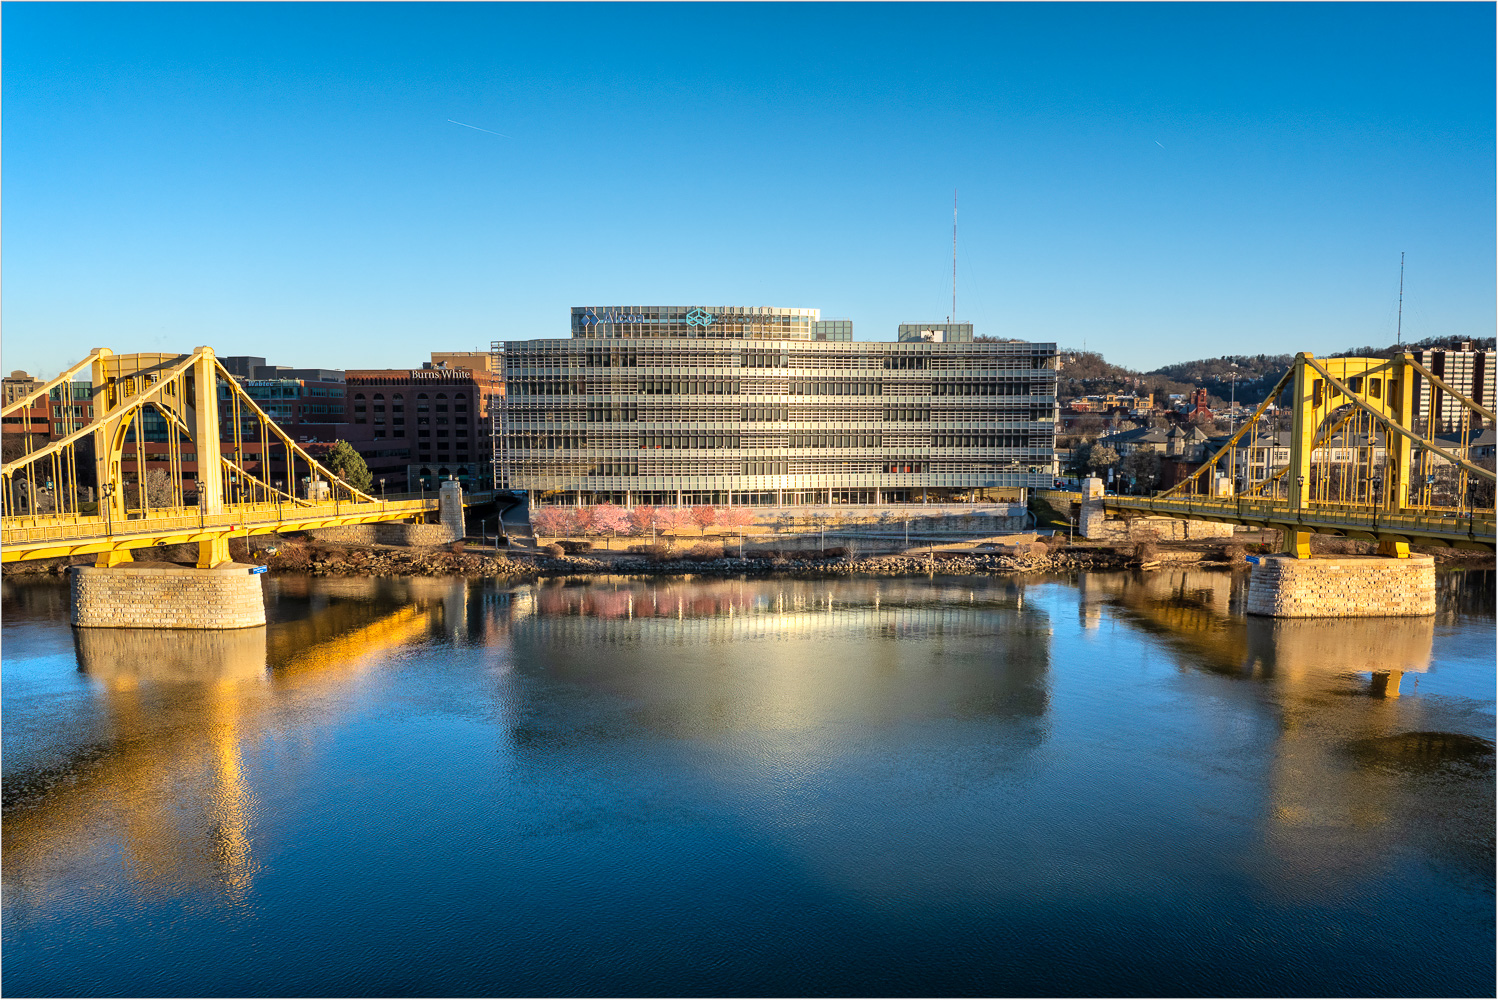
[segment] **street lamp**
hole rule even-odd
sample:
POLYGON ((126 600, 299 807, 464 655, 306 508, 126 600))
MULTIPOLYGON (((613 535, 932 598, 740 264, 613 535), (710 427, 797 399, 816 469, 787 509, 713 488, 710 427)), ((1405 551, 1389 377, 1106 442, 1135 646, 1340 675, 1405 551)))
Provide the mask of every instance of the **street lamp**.
POLYGON ((112 534, 112 498, 115 488, 114 483, 110 482, 103 485, 100 491, 101 495, 104 500, 106 519, 106 535, 112 534))
POLYGON ((386 478, 382 476, 379 480, 382 500, 383 502, 385 495, 385 488, 386 478))

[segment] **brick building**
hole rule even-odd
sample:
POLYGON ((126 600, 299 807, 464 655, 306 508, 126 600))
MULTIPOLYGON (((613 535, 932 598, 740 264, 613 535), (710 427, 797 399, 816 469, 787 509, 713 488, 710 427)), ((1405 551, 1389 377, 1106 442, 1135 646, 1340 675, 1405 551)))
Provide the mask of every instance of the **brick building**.
POLYGON ((429 364, 417 370, 348 370, 346 380, 348 423, 342 436, 366 458, 378 490, 383 478, 386 491, 431 489, 450 476, 474 488, 489 486, 491 477, 490 411, 496 396, 502 394, 502 382, 488 371, 429 364))

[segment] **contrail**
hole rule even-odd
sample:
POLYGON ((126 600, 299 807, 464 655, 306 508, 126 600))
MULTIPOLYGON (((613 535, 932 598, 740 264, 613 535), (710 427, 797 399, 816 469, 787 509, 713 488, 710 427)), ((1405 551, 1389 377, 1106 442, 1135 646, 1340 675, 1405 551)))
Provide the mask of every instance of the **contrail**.
POLYGON ((1156 144, 1159 145, 1162 149, 1166 148, 1157 140, 1155 140, 1156 144))
POLYGON ((470 125, 450 119, 446 121, 454 124, 506 138, 512 138, 510 136, 490 130, 470 125))

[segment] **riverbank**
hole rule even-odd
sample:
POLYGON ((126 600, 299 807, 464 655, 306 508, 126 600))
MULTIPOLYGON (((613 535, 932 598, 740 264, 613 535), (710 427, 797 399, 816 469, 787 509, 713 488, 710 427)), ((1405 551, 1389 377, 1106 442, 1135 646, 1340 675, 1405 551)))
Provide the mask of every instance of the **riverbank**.
MULTIPOLYGON (((265 565, 270 573, 374 577, 449 576, 518 580, 546 576, 622 575, 664 577, 806 576, 810 577, 964 575, 1022 575, 1074 570, 1150 569, 1194 565, 1245 566, 1247 554, 1261 550, 1261 545, 1209 541, 1118 546, 1066 542, 1058 537, 1050 543, 1036 542, 1005 547, 994 551, 938 549, 887 555, 860 555, 837 549, 803 551, 747 552, 743 558, 715 553, 597 553, 558 555, 542 550, 466 550, 462 544, 438 548, 343 544, 301 538, 282 538, 274 545, 247 550, 242 539, 236 539, 230 550, 236 561, 265 565)), ((93 556, 6 564, 5 576, 62 576, 70 565, 92 565, 93 556)), ((1441 548, 1432 550, 1438 564, 1447 569, 1494 568, 1492 553, 1441 548)), ((195 545, 135 551, 137 561, 193 565, 195 545)), ((1355 544, 1339 539, 1327 539, 1341 553, 1355 544)))

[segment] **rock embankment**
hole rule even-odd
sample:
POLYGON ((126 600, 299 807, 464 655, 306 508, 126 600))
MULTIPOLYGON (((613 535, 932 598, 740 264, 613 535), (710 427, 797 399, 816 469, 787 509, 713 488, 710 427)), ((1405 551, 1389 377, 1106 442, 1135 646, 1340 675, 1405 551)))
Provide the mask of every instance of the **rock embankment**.
POLYGON ((1098 569, 1123 568, 1139 563, 1133 555, 1106 549, 1046 551, 1042 545, 1037 552, 913 555, 819 558, 813 555, 801 559, 787 556, 701 559, 636 556, 601 558, 586 555, 558 556, 539 554, 484 555, 434 550, 403 550, 325 549, 274 554, 263 558, 273 571, 302 572, 314 575, 417 576, 463 575, 504 579, 562 575, 701 576, 782 575, 837 576, 897 576, 937 574, 1024 574, 1084 568, 1098 569))

